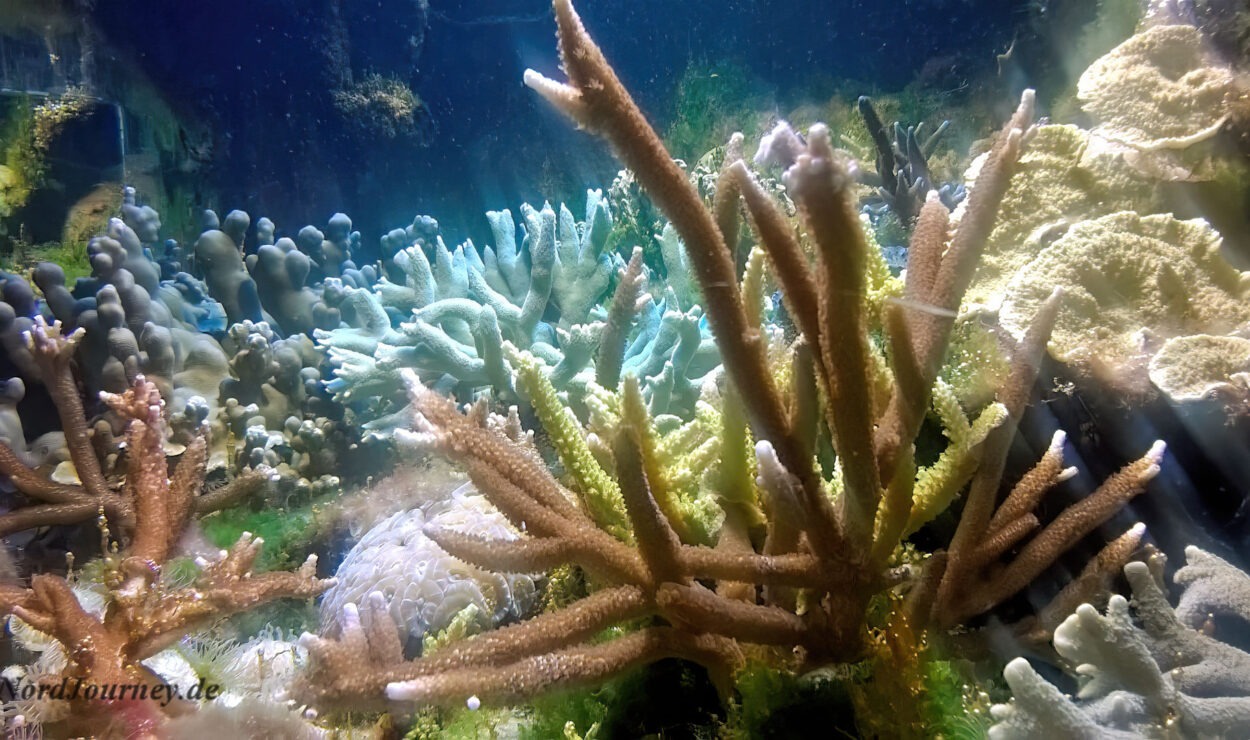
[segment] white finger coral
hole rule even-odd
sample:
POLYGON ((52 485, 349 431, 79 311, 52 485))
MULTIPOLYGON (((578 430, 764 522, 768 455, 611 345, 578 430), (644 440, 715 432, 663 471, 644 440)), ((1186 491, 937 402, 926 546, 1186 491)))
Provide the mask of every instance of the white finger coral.
POLYGON ((988 735, 996 740, 1054 735, 1097 738, 1245 737, 1250 730, 1250 655, 1197 629, 1212 614, 1236 617, 1244 624, 1250 617, 1250 576, 1220 558, 1190 546, 1185 553, 1189 564, 1177 572, 1174 580, 1186 588, 1179 605, 1173 610, 1145 562, 1132 562, 1123 569, 1133 591, 1132 610, 1124 597, 1113 596, 1104 615, 1086 603, 1054 631, 1054 646, 1082 680, 1076 698, 1068 697, 1049 683, 1021 657, 1010 662, 1003 673, 1015 697, 1010 704, 995 705, 992 710, 996 723, 988 735))

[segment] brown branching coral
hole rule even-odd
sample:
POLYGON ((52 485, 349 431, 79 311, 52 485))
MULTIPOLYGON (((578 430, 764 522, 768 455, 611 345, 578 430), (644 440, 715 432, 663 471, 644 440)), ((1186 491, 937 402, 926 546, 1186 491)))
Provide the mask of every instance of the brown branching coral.
MULTIPOLYGON (((761 543, 726 525, 733 546, 710 548, 683 543, 656 493, 663 461, 648 457, 641 406, 632 413, 628 378, 610 458, 633 537, 615 537, 600 528, 543 464, 417 382, 410 383, 421 440, 462 464, 479 490, 527 536, 508 543, 434 529, 426 533, 457 557, 490 570, 536 571, 574 562, 590 574, 594 592, 570 605, 405 663, 390 649, 392 628, 375 604, 346 615, 341 637, 305 637, 312 668, 295 693, 310 702, 330 706, 382 699, 452 704, 470 697, 503 702, 592 682, 665 656, 681 656, 702 664, 721 687, 750 644, 794 649, 801 667, 862 658, 869 599, 911 576, 887 567, 903 536, 925 522, 914 443, 931 403, 954 320, 1019 155, 1032 130, 1033 96, 1028 92, 988 155, 963 210, 953 215, 934 197, 921 209, 911 247, 904 299, 885 305, 879 328, 867 303, 869 251, 852 199, 850 174, 823 126, 812 127, 805 142, 788 130, 776 150, 789 153, 787 184, 802 217, 801 234, 791 227, 742 160, 738 140, 729 147, 713 209, 705 206, 624 89, 567 0, 554 0, 566 85, 527 71, 525 81, 584 128, 605 136, 678 230, 694 266, 731 389, 736 389, 757 447, 758 493, 769 516, 761 543), (743 297, 730 244, 737 243, 737 203, 743 203, 800 333, 788 387, 776 382, 763 335, 743 297), (815 452, 821 440, 830 440, 839 461, 834 471, 820 470, 815 452), (643 628, 615 640, 594 641, 604 630, 638 623, 643 628), (370 664, 374 653, 388 655, 382 665, 370 664), (870 330, 884 334, 884 352, 870 330)), ((1063 470, 1053 450, 994 514, 1008 446, 1027 400, 1061 295, 1054 294, 1013 358, 1013 373, 999 395, 1006 421, 985 442, 972 445, 936 485, 947 502, 971 480, 970 516, 947 554, 936 555, 913 587, 917 627, 960 623, 1009 597, 1139 491, 1156 472, 1161 445, 1025 542, 1039 526, 1031 510, 1063 470)))
MULTIPOLYGON (((140 477, 148 484, 164 476, 163 432, 153 431, 153 422, 140 407, 126 408, 124 404, 142 403, 138 400, 123 401, 120 396, 105 400, 123 417, 136 421, 128 430, 128 459, 141 465, 120 487, 107 479, 90 432, 87 417, 72 370, 73 359, 84 334, 80 328, 64 336, 59 321, 49 325, 40 318, 26 336, 29 349, 42 377, 46 379, 80 484, 58 484, 25 465, 7 444, 0 443, 0 470, 22 494, 35 503, 0 516, 0 537, 41 526, 88 523, 102 515, 123 539, 152 536, 138 528, 140 477)), ((266 481, 263 472, 248 472, 210 495, 200 496, 198 491, 186 501, 186 510, 178 511, 177 533, 191 512, 206 513, 220 509, 256 491, 266 481)), ((201 483, 207 443, 202 438, 188 447, 183 458, 194 463, 186 468, 189 474, 196 469, 201 483)))
MULTIPOLYGON (((85 433, 85 420, 68 416, 81 409, 67 363, 79 335, 61 336, 58 326, 40 325, 33 330, 29 340, 38 360, 58 389, 57 399, 84 485, 54 487, 30 471, 7 464, 4 469, 24 493, 47 502, 14 513, 23 527, 101 517, 101 523, 119 521, 128 531, 126 546, 106 559, 107 609, 98 617, 82 607, 68 580, 51 574, 33 576, 29 590, 7 585, 0 593, 0 609, 62 643, 69 661, 63 677, 87 683, 154 687, 161 680, 140 663, 184 636, 228 616, 279 598, 312 598, 331 584, 317 578, 314 555, 298 571, 256 574, 251 571, 263 541, 246 534, 216 562, 207 563, 191 585, 173 585, 162 580, 161 571, 194 512, 204 477, 206 442, 202 434, 191 443, 170 474, 163 449, 165 432, 164 405, 157 387, 140 375, 124 394, 104 394, 103 400, 126 424, 126 475, 118 491, 106 482, 85 433), (74 515, 58 518, 54 514, 65 510, 74 515)), ((84 701, 71 712, 76 722, 103 716, 123 723, 132 733, 152 732, 162 720, 160 695, 113 701, 84 701)), ((0 520, 7 532, 17 526, 0 520)))

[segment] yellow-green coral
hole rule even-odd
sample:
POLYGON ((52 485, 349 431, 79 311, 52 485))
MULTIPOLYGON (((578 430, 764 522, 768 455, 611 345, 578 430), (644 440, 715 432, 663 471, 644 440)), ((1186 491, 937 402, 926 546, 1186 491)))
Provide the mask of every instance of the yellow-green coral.
POLYGON ((471 603, 455 615, 444 629, 435 633, 426 633, 422 639, 422 655, 428 655, 450 644, 460 641, 480 631, 482 623, 480 610, 476 604, 471 603))
POLYGON ((652 495, 682 541, 691 544, 712 544, 715 539, 716 526, 720 523, 709 516, 697 491, 682 490, 672 485, 669 474, 668 458, 660 455, 657 432, 643 400, 641 391, 636 377, 628 376, 623 383, 621 406, 623 424, 631 426, 638 431, 643 464, 652 495))
POLYGON ((1212 389, 1230 382, 1234 375, 1250 372, 1250 339, 1234 336, 1213 336, 1203 334, 1169 339, 1150 361, 1149 374, 1151 381, 1170 398, 1177 401, 1201 399, 1212 389))
POLYGON ((631 530, 617 483, 600 465, 592 453, 578 421, 564 405, 537 358, 527 353, 513 351, 509 358, 515 368, 518 385, 531 404, 548 435, 571 482, 587 511, 599 526, 623 541, 632 541, 631 530))
MULTIPOLYGON (((628 422, 643 431, 641 442, 653 494, 683 540, 692 543, 712 544, 721 524, 722 512, 715 499, 719 496, 748 507, 754 506, 754 485, 749 496, 735 494, 736 490, 722 490, 725 446, 737 450, 745 441, 728 433, 720 399, 704 397, 696 402, 694 418, 684 423, 673 417, 664 417, 662 425, 647 416, 635 381, 628 377, 622 385, 626 392, 618 394, 591 383, 587 385, 586 400, 589 416, 586 428, 595 439, 610 439, 622 423, 628 422)), ((746 470, 747 483, 753 480, 754 459, 753 454, 746 461, 745 468, 729 466, 735 470, 746 470)))
POLYGON ((1009 365, 1001 348, 999 339, 983 319, 987 318, 980 312, 970 312, 957 318, 951 333, 950 341, 940 375, 950 385, 963 407, 970 411, 980 409, 993 400, 998 388, 1008 379, 1009 365))
POLYGON ((1082 106, 1099 124, 1096 131, 1106 137, 1143 150, 1181 149, 1211 137, 1218 131, 1228 113, 1228 98, 1234 88, 1233 74, 1227 69, 1216 65, 1205 50, 1204 41, 1198 29, 1188 25, 1155 26, 1135 35, 1092 64, 1078 81, 1078 97, 1082 106))
POLYGON ((717 490, 726 511, 733 511, 735 516, 748 527, 764 524, 766 520, 760 505, 758 490, 754 483, 757 463, 744 409, 736 391, 731 391, 723 397, 719 472, 717 490))
POLYGON ((905 531, 905 536, 912 534, 944 511, 954 499, 972 474, 980 460, 979 449, 988 434, 1007 419, 1007 408, 1000 403, 993 403, 985 407, 973 422, 969 423, 954 389, 940 378, 934 384, 932 405, 943 426, 943 430, 949 441, 937 461, 917 473, 912 509, 905 531))
POLYGON ((865 298, 868 326, 879 327, 883 325, 884 308, 887 302, 903 296, 903 280, 892 275, 881 248, 875 238, 872 227, 866 216, 861 218, 861 226, 867 247, 865 268, 866 274, 865 285, 867 293, 865 298))

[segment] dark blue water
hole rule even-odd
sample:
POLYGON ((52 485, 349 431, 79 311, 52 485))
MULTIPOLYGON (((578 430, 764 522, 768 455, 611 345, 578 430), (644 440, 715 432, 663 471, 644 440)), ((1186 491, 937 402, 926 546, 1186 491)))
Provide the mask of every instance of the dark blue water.
MULTIPOLYGON (((185 118, 205 129, 195 134, 212 147, 211 161, 182 188, 195 203, 226 209, 242 205, 292 227, 340 210, 350 213, 367 234, 408 221, 415 212, 437 213, 455 234, 484 230, 479 212, 528 200, 574 198, 583 187, 607 185, 617 168, 601 145, 572 133, 519 82, 525 67, 556 72, 550 5, 542 0, 435 0, 427 7, 415 0, 226 0, 207 5, 139 0, 118 0, 94 13, 115 63, 142 70, 185 118), (408 83, 425 104, 428 115, 420 137, 389 141, 361 137, 333 105, 330 92, 374 72, 408 83)), ((989 0, 908 2, 814 2, 697 0, 681 2, 583 2, 582 16, 642 106, 662 130, 674 119, 673 90, 689 64, 716 63, 746 69, 779 109, 827 98, 840 79, 861 80, 865 92, 897 90, 916 80, 929 87, 958 92, 987 70, 1014 38, 1032 34, 1040 16, 1035 2, 989 0)))

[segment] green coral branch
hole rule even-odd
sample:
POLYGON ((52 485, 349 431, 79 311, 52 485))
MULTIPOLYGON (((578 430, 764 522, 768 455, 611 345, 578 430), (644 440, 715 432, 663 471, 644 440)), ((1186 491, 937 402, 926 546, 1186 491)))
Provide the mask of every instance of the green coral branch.
POLYGON ((754 443, 749 432, 745 411, 737 392, 731 389, 725 395, 723 400, 718 490, 722 506, 728 511, 732 509, 740 521, 750 527, 764 525, 766 518, 760 506, 759 493, 755 484, 756 470, 756 458, 754 452, 754 443))
POLYGON ((1004 405, 996 402, 984 408, 973 422, 969 423, 964 413, 954 388, 940 378, 934 383, 932 405, 941 422, 949 443, 934 464, 919 471, 916 478, 912 509, 903 536, 908 536, 945 511, 970 478, 980 460, 981 445, 990 432, 1007 419, 1008 411, 1004 405))
POLYGON ((622 541, 632 542, 632 534, 618 485, 596 460, 576 418, 571 416, 537 358, 508 344, 509 359, 515 370, 519 389, 532 406, 549 437, 553 446, 585 509, 597 525, 622 541))

